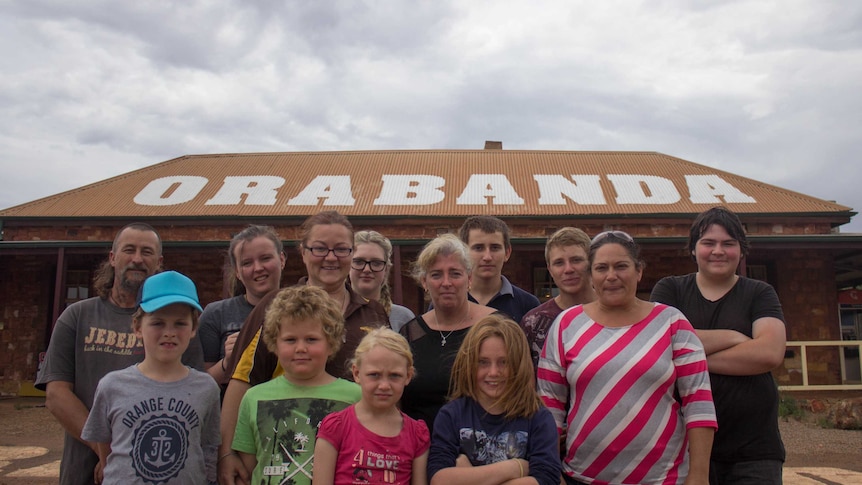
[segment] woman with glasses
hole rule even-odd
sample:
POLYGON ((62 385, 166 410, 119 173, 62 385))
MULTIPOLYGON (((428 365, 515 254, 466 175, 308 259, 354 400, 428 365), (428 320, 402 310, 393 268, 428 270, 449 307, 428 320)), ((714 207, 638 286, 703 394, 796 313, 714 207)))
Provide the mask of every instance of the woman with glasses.
POLYGON ((351 287, 355 292, 368 299, 380 302, 389 315, 389 322, 393 330, 397 331, 408 321, 415 317, 414 313, 406 307, 392 303, 391 296, 391 289, 388 282, 389 276, 392 266, 392 244, 387 238, 378 232, 370 230, 364 230, 356 233, 354 237, 354 249, 351 264, 350 277, 351 287))
MULTIPOLYGON (((368 329, 388 325, 388 316, 380 303, 365 298, 355 292, 347 283, 354 247, 353 227, 346 217, 335 211, 323 211, 308 218, 299 229, 299 250, 308 275, 299 280, 299 284, 306 284, 322 288, 341 307, 345 320, 345 339, 341 349, 327 362, 326 371, 331 375, 352 380, 352 374, 349 362, 359 342, 368 329)), ((268 350, 262 339, 261 330, 267 307, 279 291, 273 291, 266 295, 252 311, 238 337, 237 346, 243 352, 235 352, 227 367, 234 370, 224 398, 221 420, 222 443, 219 452, 219 474, 221 483, 234 483, 237 476, 247 481, 248 474, 231 448, 240 403, 247 390, 252 386, 268 381, 282 372, 275 355, 268 350)))
POLYGON ((716 422, 704 350, 691 325, 680 311, 672 307, 639 299, 636 294, 644 267, 639 248, 631 236, 621 230, 600 233, 591 242, 589 256, 590 277, 597 296, 595 301, 565 310, 551 325, 539 363, 538 376, 539 394, 554 416, 559 431, 565 434, 566 442, 563 454, 563 476, 566 483, 669 484, 708 484, 709 458, 716 422))
POLYGON ((424 420, 433 434, 433 423, 438 411, 447 402, 451 370, 462 342, 472 325, 497 310, 469 301, 468 294, 472 271, 472 265, 467 246, 454 234, 444 234, 431 241, 423 248, 413 266, 413 276, 431 299, 434 308, 410 320, 399 331, 407 338, 414 356, 415 375, 403 393, 401 403, 403 411, 412 418, 424 420))

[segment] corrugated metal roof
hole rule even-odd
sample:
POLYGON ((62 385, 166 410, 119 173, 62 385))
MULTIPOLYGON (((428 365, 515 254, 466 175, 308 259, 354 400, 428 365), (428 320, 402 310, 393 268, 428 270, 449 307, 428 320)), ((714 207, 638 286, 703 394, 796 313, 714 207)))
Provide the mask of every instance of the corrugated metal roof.
POLYGON ((591 152, 496 150, 412 150, 396 151, 310 152, 196 155, 184 156, 76 189, 0 211, 1 218, 187 217, 246 217, 305 216, 324 209, 335 209, 349 216, 388 216, 407 215, 437 217, 483 214, 515 216, 666 214, 693 214, 720 203, 739 213, 811 215, 821 217, 851 217, 850 208, 663 154, 651 152, 591 152))

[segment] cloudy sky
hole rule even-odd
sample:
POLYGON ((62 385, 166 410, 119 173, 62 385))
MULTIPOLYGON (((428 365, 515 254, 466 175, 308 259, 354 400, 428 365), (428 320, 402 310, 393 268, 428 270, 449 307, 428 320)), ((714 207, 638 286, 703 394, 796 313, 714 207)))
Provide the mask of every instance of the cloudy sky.
MULTIPOLYGON (((482 148, 485 140, 503 140, 504 149, 657 151, 862 210, 862 2, 845 0, 730 1, 726 0, 582 1, 351 1, 227 0, 166 2, 0 0, 0 208, 7 208, 187 154, 244 152, 456 148, 482 148)), ((862 216, 856 216, 841 232, 862 232, 862 216)))

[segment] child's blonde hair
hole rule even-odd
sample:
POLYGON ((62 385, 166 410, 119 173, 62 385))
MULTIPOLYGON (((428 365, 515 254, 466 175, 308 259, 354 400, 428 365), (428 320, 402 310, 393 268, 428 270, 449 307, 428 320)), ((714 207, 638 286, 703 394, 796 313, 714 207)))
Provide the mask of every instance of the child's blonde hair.
POLYGON ((505 418, 531 417, 543 406, 535 390, 534 371, 527 341, 524 333, 520 326, 507 317, 496 314, 492 314, 484 317, 470 328, 457 354, 452 370, 450 399, 469 397, 478 401, 479 395, 477 380, 480 348, 484 341, 492 337, 499 337, 507 350, 506 361, 508 372, 505 389, 494 405, 502 407, 505 418))
POLYGON ((345 331, 344 320, 339 303, 334 300, 321 288, 307 285, 286 288, 280 291, 272 301, 266 311, 263 327, 263 340, 269 350, 274 353, 276 350, 278 337, 281 331, 281 326, 284 320, 290 322, 310 320, 319 321, 328 344, 331 350, 330 358, 336 354, 341 347, 345 331))
POLYGON ((408 371, 413 368, 413 354, 405 337, 387 327, 379 327, 368 332, 361 340, 356 349, 351 363, 357 367, 359 367, 364 356, 375 347, 379 346, 393 352, 406 359, 408 371))

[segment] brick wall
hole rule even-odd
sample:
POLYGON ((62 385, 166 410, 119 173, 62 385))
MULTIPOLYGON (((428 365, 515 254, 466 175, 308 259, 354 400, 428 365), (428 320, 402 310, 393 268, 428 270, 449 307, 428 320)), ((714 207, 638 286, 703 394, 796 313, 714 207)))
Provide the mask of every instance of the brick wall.
MULTIPOLYGON (((841 340, 837 296, 834 285, 827 285, 822 282, 835 280, 834 265, 831 255, 823 251, 807 250, 794 250, 780 253, 774 260, 776 278, 774 284, 779 295, 786 321, 788 341, 824 340, 841 340)), ((816 385, 842 383, 838 347, 809 347, 807 353, 809 384, 816 385)), ((784 368, 775 372, 780 384, 802 385, 801 375, 791 369, 801 368, 801 358, 799 348, 788 348, 784 368)))
POLYGON ((39 354, 43 349, 48 327, 48 312, 52 302, 51 285, 44 284, 54 275, 54 261, 38 256, 20 256, 16 258, 0 257, 0 294, 2 298, 0 305, 0 371, 0 394, 18 393, 19 382, 34 379, 37 369, 39 354))
POLYGON ((195 283, 202 306, 214 301, 222 299, 224 290, 224 278, 223 273, 225 262, 226 250, 211 248, 196 249, 190 248, 167 248, 163 251, 164 257, 163 264, 164 270, 174 270, 184 274, 191 278, 195 283))
POLYGON ((696 271, 697 267, 686 250, 681 247, 669 247, 661 249, 651 249, 643 250, 641 255, 646 265, 639 287, 639 292, 650 292, 657 282, 666 276, 688 274, 696 271))
MULTIPOLYGON (((611 229, 622 229, 637 237, 687 236, 690 222, 668 223, 626 221, 623 225, 614 220, 600 221, 568 219, 540 221, 516 219, 508 222, 513 235, 522 238, 544 238, 557 229, 566 225, 578 227, 592 235, 611 229)), ((15 224, 5 224, 3 237, 5 241, 112 241, 116 231, 126 223, 112 224, 60 225, 39 225, 23 226, 15 224)), ((464 219, 452 218, 434 220, 410 218, 383 221, 353 221, 355 230, 370 229, 377 230, 391 239, 431 239, 441 231, 457 232, 464 219)), ((164 224, 154 223, 155 227, 165 241, 228 241, 232 235, 246 227, 247 223, 234 223, 223 225, 201 224, 164 224)), ((829 223, 778 224, 761 222, 745 224, 749 235, 803 235, 832 233, 829 223)), ((296 240, 302 219, 296 219, 283 224, 271 224, 283 240, 296 240)))

